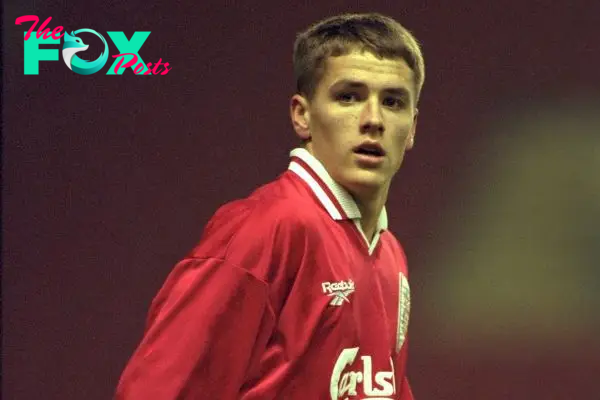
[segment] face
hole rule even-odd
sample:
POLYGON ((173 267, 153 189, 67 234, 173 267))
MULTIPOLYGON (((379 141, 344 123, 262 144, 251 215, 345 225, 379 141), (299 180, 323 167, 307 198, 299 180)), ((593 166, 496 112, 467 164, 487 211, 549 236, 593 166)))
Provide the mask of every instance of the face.
POLYGON ((291 109, 293 124, 298 135, 304 139, 309 139, 306 149, 322 163, 334 180, 358 197, 387 195, 391 180, 400 167, 406 150, 412 147, 416 124, 415 94, 413 73, 403 59, 381 59, 369 52, 355 51, 346 55, 328 58, 324 73, 311 100, 297 94, 292 98, 291 109))

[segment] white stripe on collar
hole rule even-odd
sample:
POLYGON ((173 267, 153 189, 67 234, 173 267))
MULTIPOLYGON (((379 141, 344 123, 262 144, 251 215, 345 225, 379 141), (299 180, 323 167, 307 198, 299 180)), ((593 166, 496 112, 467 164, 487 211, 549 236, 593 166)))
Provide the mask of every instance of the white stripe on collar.
MULTIPOLYGON (((304 148, 295 148, 290 153, 290 157, 296 157, 303 161, 331 192, 349 219, 357 220, 361 218, 361 213, 356 203, 350 193, 339 184, 333 180, 321 162, 317 159, 304 148)), ((294 172, 307 183, 323 206, 334 220, 340 220, 345 219, 336 206, 334 201, 304 166, 292 160, 289 165, 288 169, 294 172)), ((385 205, 379 216, 377 224, 376 232, 387 229, 388 227, 388 220, 385 205)))

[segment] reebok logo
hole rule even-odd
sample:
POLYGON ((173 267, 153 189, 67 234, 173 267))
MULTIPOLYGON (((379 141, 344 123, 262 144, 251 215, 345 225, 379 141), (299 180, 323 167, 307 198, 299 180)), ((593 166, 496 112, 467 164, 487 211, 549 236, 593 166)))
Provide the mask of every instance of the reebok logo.
POLYGON ((322 292, 333 298, 332 299, 329 304, 333 306, 341 306, 345 302, 351 302, 348 298, 349 295, 354 292, 355 288, 354 282, 351 279, 347 281, 331 282, 322 282, 322 292))

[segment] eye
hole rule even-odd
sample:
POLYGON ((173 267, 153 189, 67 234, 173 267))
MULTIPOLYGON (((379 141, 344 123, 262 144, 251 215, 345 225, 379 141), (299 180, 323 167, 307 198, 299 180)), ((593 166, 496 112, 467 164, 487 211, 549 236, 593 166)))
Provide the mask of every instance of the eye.
POLYGON ((336 100, 342 103, 351 103, 355 102, 359 100, 359 97, 357 93, 353 92, 342 92, 336 95, 336 100))
POLYGON ((406 104, 406 103, 405 99, 398 97, 388 97, 384 98, 383 103, 384 106, 396 109, 404 108, 406 104))

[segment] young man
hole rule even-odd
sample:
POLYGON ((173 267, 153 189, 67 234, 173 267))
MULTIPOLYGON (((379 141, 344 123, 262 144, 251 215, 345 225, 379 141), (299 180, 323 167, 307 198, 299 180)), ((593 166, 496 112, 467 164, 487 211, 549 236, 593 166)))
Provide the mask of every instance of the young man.
POLYGON ((424 62, 418 45, 413 36, 394 20, 378 14, 340 15, 320 22, 298 36, 294 50, 294 66, 298 89, 290 104, 292 125, 304 144, 291 152, 291 162, 286 172, 245 199, 232 202, 219 209, 208 224, 199 245, 177 265, 152 303, 145 335, 121 377, 117 393, 117 399, 262 399, 394 399, 411 400, 412 394, 405 375, 407 351, 406 335, 410 304, 406 262, 401 246, 387 228, 386 200, 392 178, 401 165, 405 151, 413 146, 417 113, 416 105, 424 78, 424 62))

